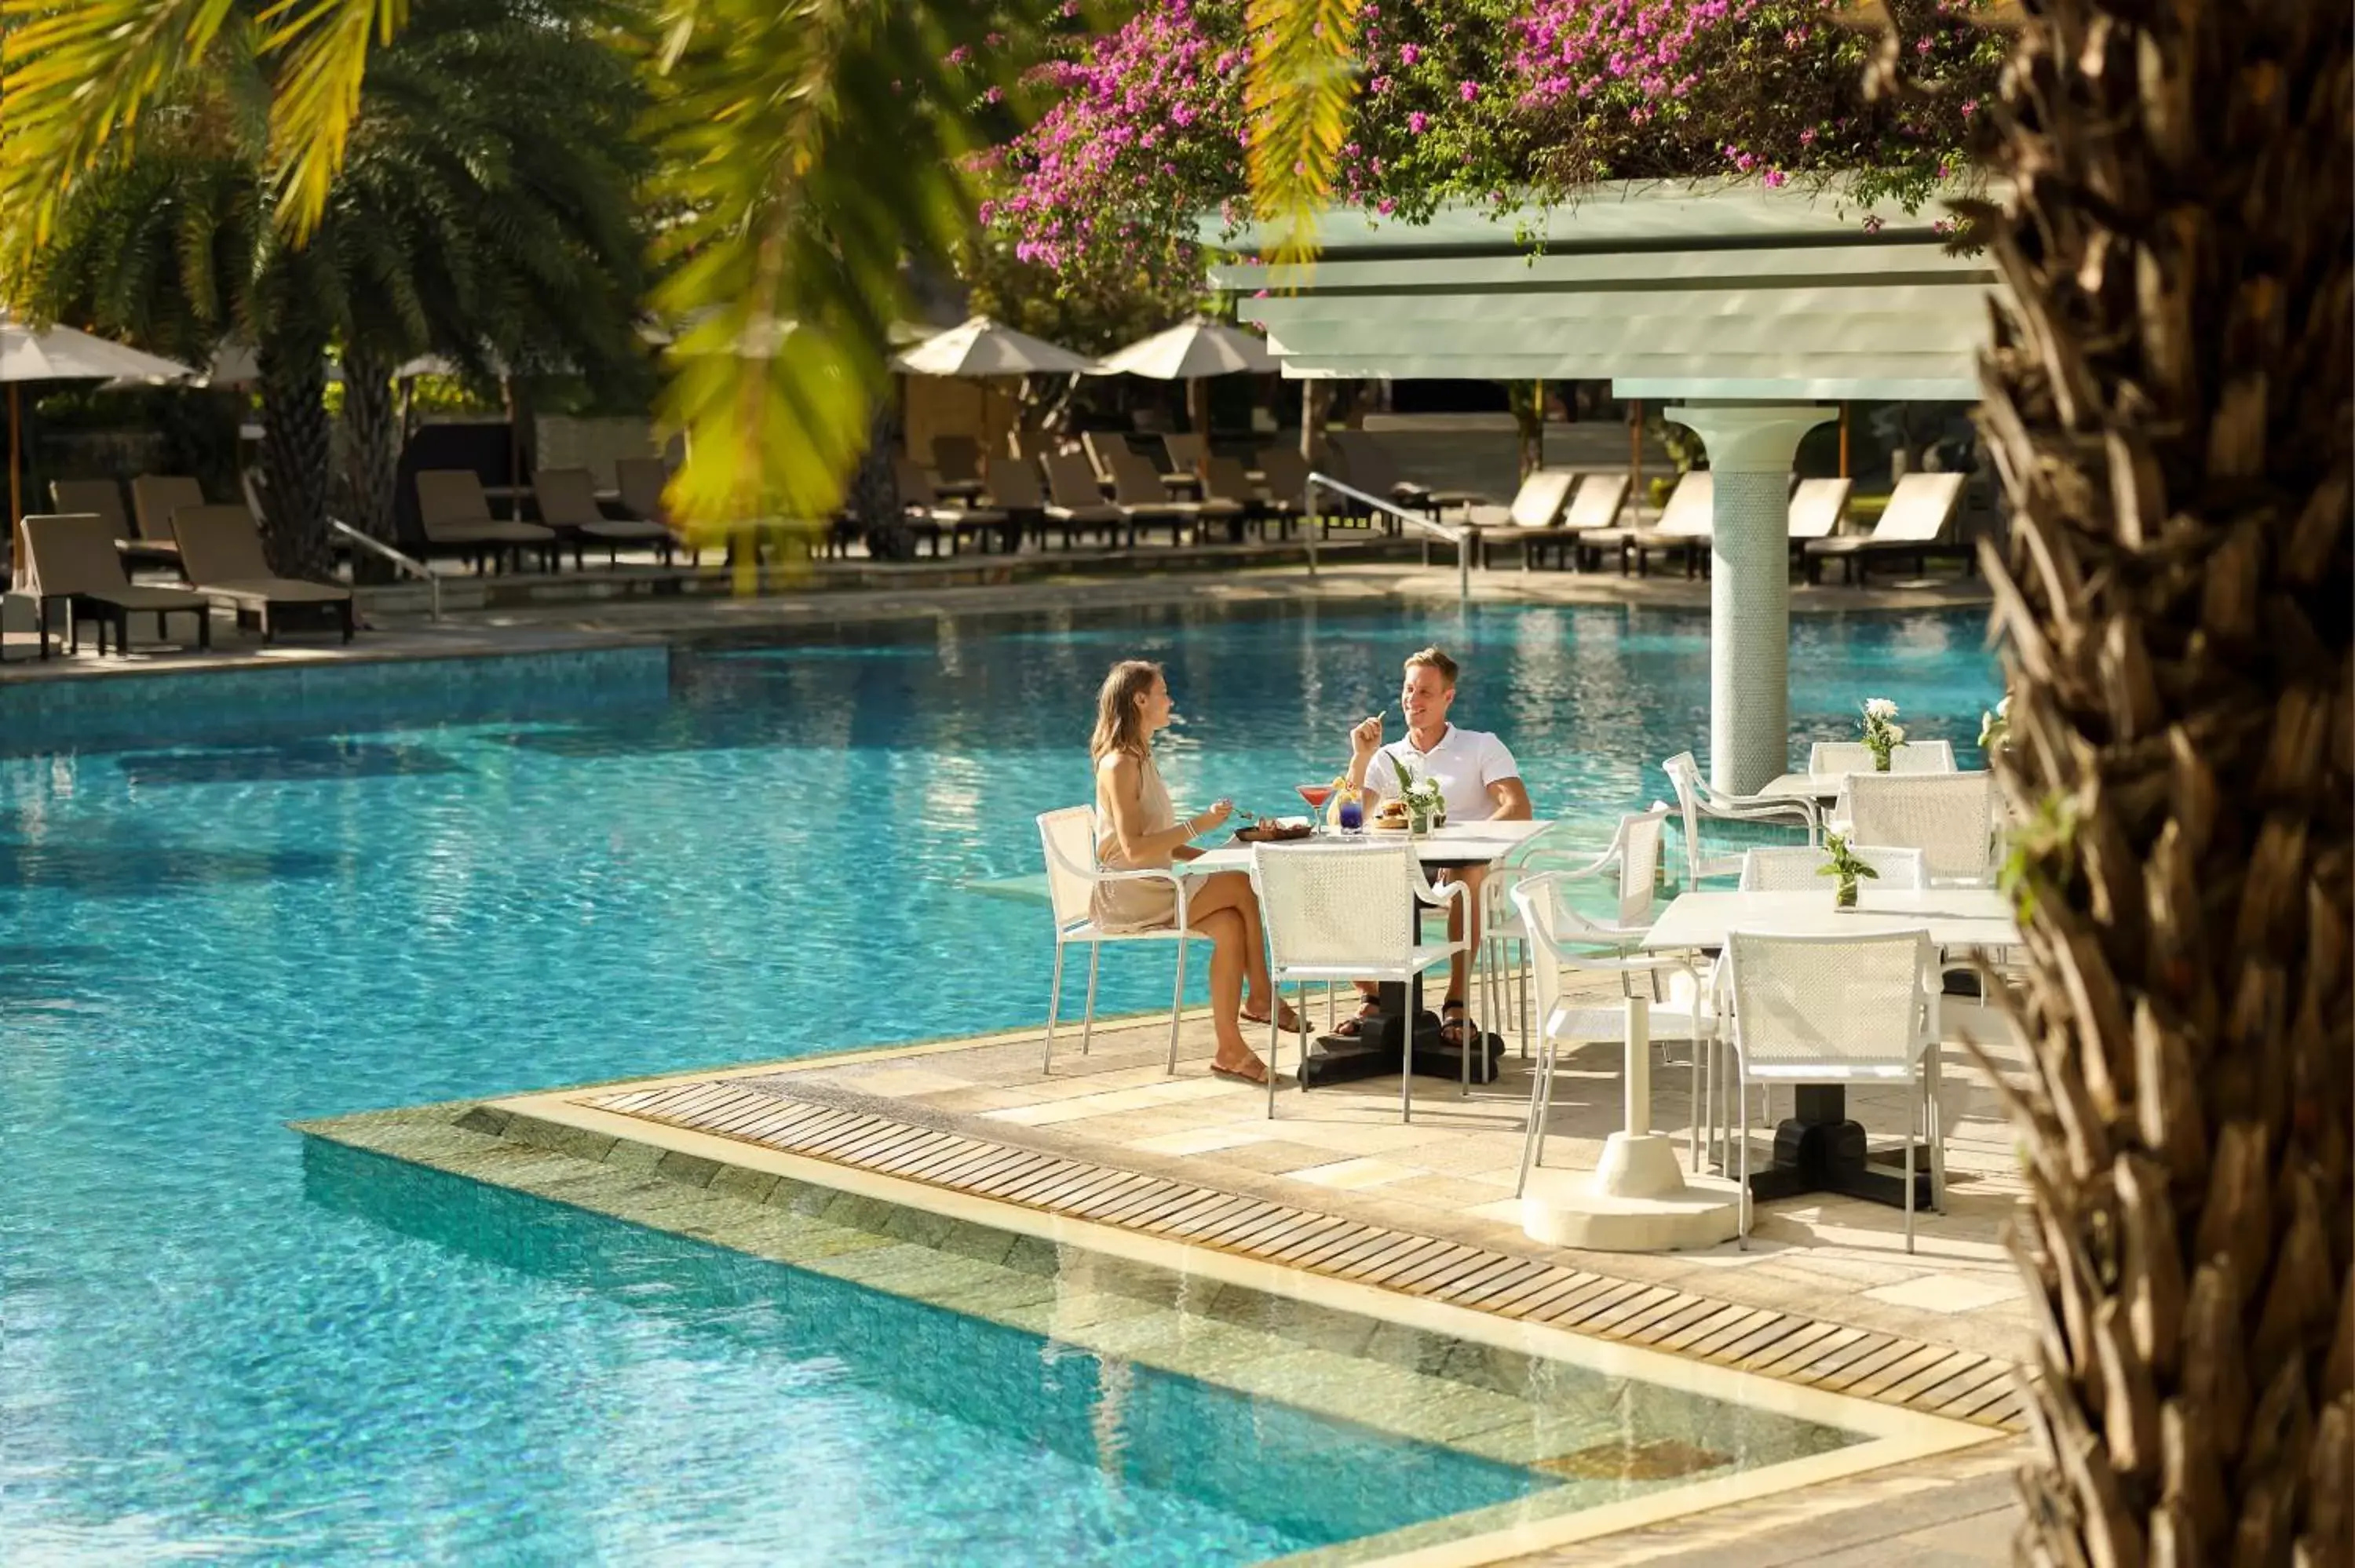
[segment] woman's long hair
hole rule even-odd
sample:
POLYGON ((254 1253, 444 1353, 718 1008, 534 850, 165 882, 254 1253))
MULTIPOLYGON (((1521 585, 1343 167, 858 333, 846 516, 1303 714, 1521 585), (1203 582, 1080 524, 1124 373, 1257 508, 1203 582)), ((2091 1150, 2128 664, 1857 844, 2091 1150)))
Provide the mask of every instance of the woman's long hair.
POLYGON ((1096 722, 1091 742, 1091 761, 1095 762, 1114 752, 1125 752, 1142 758, 1149 753, 1150 736, 1144 726, 1139 702, 1162 674, 1160 666, 1149 661, 1131 660, 1115 664, 1108 673, 1099 692, 1096 722))

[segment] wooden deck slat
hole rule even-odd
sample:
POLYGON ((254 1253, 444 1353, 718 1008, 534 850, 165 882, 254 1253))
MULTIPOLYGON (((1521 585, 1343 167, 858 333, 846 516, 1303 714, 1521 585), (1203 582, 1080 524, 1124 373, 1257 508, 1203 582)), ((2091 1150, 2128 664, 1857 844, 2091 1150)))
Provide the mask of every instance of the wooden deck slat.
POLYGON ((1454 1245, 1435 1238, 1404 1236, 1399 1248, 1355 1273, 1367 1283, 1388 1286, 1409 1270, 1420 1267, 1444 1254, 1454 1245))
POLYGON ((1783 1315, 1772 1308, 1752 1308, 1735 1320, 1697 1339, 1686 1347, 1685 1353, 1694 1359, 1708 1360, 1716 1359, 1723 1348, 1745 1338, 1761 1327, 1783 1315))
POLYGON ((1736 1364, 1745 1370, 1763 1372, 1765 1367, 1819 1346, 1841 1331, 1837 1325, 1819 1321, 1806 1322, 1796 1332, 1750 1352, 1740 1359, 1736 1364))
POLYGON ((1694 1313, 1708 1308, 1708 1300, 1678 1290, 1668 1299, 1631 1315, 1621 1321, 1614 1330, 1614 1336, 1633 1342, 1643 1342, 1661 1325, 1689 1319, 1694 1313))
POLYGON ((1605 1287, 1572 1303, 1567 1303, 1546 1317, 1545 1320, 1562 1328, 1580 1329, 1613 1306, 1653 1287, 1644 1282, 1613 1279, 1605 1281, 1605 1287))
POLYGON ((1982 1355, 1976 1355, 1967 1364, 1945 1370, 1944 1376, 1912 1380, 1891 1391, 1890 1396, 1917 1409, 1933 1410, 1952 1399, 1966 1387, 1975 1386, 1986 1377, 1988 1367, 2001 1364, 1996 1359, 1982 1355))
POLYGON ((1717 1359, 1739 1364, 1777 1344, 1784 1342, 1807 1325, 1808 1319, 1786 1313, 1783 1314, 1749 1334, 1735 1340, 1716 1351, 1717 1359))
POLYGON ((1460 1282, 1451 1293, 1456 1304, 1485 1310, 1495 1301, 1539 1280, 1552 1277, 1555 1266, 1533 1260, 1515 1258, 1507 1260, 1507 1266, 1478 1282, 1460 1282))
POLYGON ((1817 1386, 1834 1393, 1841 1392, 1876 1375, 1885 1369, 1919 1353, 1924 1347, 1917 1340, 1892 1339, 1869 1355, 1861 1357, 1832 1374, 1813 1380, 1817 1386))
POLYGON ((1917 1377, 1961 1360, 1968 1354, 1944 1346, 1923 1345, 1917 1343, 1918 1347, 1913 1354, 1903 1357, 1850 1385, 1851 1390, 1865 1390, 1858 1397, 1876 1397, 1886 1391, 1893 1404, 1902 1402, 1896 1391, 1917 1377))
POLYGON ((1669 1287, 1653 1286, 1620 1301, 1585 1319, 1581 1325, 1582 1331, 1617 1338, 1619 1326, 1648 1309, 1678 1300, 1684 1294, 1669 1287))
POLYGON ((1336 1260, 1383 1237, 1397 1234, 1377 1225, 1353 1222, 1348 1229, 1310 1251, 1298 1255, 1296 1266, 1328 1272, 1336 1260))
POLYGON ((1796 1369, 1818 1364, 1867 1337, 1865 1330, 1834 1325, 1823 1325, 1833 1330, 1810 1344, 1801 1345, 1795 1340, 1778 1347, 1771 1359, 1757 1359, 1753 1367, 1764 1375, 1783 1377, 1795 1375, 1796 1369))
POLYGON ((1544 1282, 1531 1289, 1516 1294, 1497 1304, 1496 1310, 1519 1318, 1535 1318, 1577 1292, 1590 1288, 1602 1283, 1602 1277, 1572 1269, 1561 1269, 1558 1278, 1544 1282))

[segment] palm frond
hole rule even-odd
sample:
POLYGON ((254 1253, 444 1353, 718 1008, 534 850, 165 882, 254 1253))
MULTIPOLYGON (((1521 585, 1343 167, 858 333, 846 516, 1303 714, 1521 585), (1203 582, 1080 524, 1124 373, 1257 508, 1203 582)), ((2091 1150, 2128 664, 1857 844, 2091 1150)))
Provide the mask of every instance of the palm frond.
POLYGON ((126 130, 187 61, 202 56, 230 13, 232 0, 85 0, 61 6, 46 0, 4 0, 0 9, 0 97, 5 133, 0 135, 0 276, 17 270, 52 233, 60 202, 73 181, 90 170, 110 141, 126 130))
POLYGON ((1004 12, 958 5, 840 0, 672 0, 645 45, 655 105, 651 128, 664 173, 653 192, 657 207, 679 215, 665 238, 655 312, 684 327, 673 346, 663 421, 687 433, 690 460, 671 497, 677 514, 708 530, 765 517, 808 519, 829 514, 869 439, 872 409, 887 387, 887 328, 909 309, 906 267, 950 256, 969 231, 975 197, 963 167, 975 144, 967 106, 977 87, 962 61, 978 58, 1013 82, 1021 61, 1007 39, 1018 25, 1004 12))
POLYGON ((322 217, 360 108, 361 93, 372 43, 389 43, 407 20, 408 0, 279 0, 261 14, 269 31, 263 48, 287 56, 272 104, 272 147, 280 175, 279 219, 298 240, 309 237, 322 217))
POLYGON ((1357 79, 1354 59, 1362 0, 1249 0, 1246 15, 1252 58, 1244 96, 1250 128, 1247 164, 1254 215, 1273 242, 1263 242, 1263 253, 1272 265, 1305 265, 1315 258, 1316 214, 1327 205, 1333 190, 1357 79))

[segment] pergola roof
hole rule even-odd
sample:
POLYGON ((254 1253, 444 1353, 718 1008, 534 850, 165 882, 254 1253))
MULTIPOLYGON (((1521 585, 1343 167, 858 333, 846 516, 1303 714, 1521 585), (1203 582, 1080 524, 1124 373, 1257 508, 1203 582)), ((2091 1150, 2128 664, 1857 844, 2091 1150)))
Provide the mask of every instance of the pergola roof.
POLYGON ((1241 314, 1264 323, 1288 377, 1609 378, 1623 397, 1976 400, 1977 354, 1987 340, 1993 268, 1984 258, 1949 255, 1930 217, 1746 181, 1602 185, 1572 207, 1504 216, 1465 207, 1442 210, 1428 225, 1368 225, 1357 213, 1331 215, 1319 230, 1322 251, 1313 269, 1214 266, 1211 284, 1245 294, 1241 314))

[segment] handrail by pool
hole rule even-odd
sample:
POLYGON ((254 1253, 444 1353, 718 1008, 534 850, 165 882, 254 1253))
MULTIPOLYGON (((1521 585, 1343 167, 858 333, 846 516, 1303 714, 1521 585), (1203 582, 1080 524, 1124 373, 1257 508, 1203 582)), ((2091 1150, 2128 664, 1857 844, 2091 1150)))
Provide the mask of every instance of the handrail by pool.
POLYGON ((1404 524, 1447 541, 1455 547, 1459 571, 1459 599, 1468 600, 1471 528, 1456 529, 1372 495, 1322 472, 1312 471, 1307 477, 1306 493, 1303 499, 1306 514, 1319 517, 1317 532, 1304 532, 1307 541, 1309 576, 1316 572, 1316 539, 1324 525, 1315 505, 1316 493, 1320 486, 1397 518, 1404 524))
POLYGON ((391 562, 396 566, 427 583, 430 596, 430 620, 438 624, 442 619, 439 577, 419 561, 337 519, 328 519, 332 528, 391 562))

